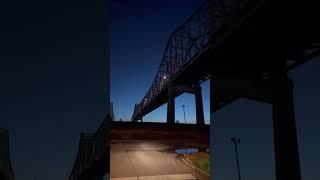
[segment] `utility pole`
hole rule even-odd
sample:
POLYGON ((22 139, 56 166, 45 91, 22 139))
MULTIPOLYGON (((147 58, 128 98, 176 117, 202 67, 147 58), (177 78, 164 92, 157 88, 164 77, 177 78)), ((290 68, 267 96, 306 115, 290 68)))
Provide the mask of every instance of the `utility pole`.
POLYGON ((235 146, 236 160, 237 166, 238 176, 239 180, 241 180, 240 169, 239 160, 238 155, 238 151, 237 146, 240 142, 240 139, 238 138, 232 137, 231 140, 234 144, 235 146))
POLYGON ((184 114, 184 117, 185 123, 186 125, 186 121, 185 110, 185 105, 182 105, 183 110, 184 114))

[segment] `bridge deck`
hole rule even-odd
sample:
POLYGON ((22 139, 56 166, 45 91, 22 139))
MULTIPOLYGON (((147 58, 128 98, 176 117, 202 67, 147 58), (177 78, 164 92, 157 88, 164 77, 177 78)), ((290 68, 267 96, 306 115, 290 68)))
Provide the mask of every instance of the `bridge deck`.
MULTIPOLYGON (((170 81, 170 84, 181 85, 191 84, 194 82, 205 81, 209 75, 212 80, 221 76, 245 76, 253 78, 262 78, 262 76, 269 75, 275 72, 288 71, 306 62, 315 56, 319 54, 320 30, 316 23, 320 16, 320 12, 314 7, 318 7, 315 2, 297 3, 293 1, 278 1, 268 0, 266 1, 260 1, 260 3, 248 10, 244 16, 234 17, 230 18, 215 34, 209 37, 209 44, 208 48, 194 59, 170 81), (312 54, 308 53, 308 51, 316 49, 312 54)), ((143 116, 147 114, 167 102, 168 97, 167 88, 164 88, 153 100, 146 104, 137 116, 143 116)), ((217 111, 225 105, 239 98, 228 94, 214 94, 216 101, 213 111, 217 111)))

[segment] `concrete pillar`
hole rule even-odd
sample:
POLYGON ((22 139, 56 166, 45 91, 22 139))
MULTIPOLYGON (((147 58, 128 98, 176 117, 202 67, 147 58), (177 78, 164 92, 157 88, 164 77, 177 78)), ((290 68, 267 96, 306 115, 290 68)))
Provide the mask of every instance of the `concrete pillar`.
POLYGON ((199 83, 196 83, 194 89, 195 87, 195 94, 196 110, 196 121, 197 125, 203 125, 205 124, 204 119, 203 105, 202 94, 202 89, 199 83))
POLYGON ((167 115, 167 123, 170 124, 174 124, 175 122, 175 99, 174 95, 175 91, 174 87, 170 86, 168 86, 168 98, 167 115))
POLYGON ((293 94, 292 90, 293 88, 293 83, 289 80, 287 76, 282 76, 273 78, 273 84, 274 88, 273 95, 273 115, 274 137, 275 150, 276 172, 276 180, 301 180, 298 147, 296 130, 294 109, 293 94))

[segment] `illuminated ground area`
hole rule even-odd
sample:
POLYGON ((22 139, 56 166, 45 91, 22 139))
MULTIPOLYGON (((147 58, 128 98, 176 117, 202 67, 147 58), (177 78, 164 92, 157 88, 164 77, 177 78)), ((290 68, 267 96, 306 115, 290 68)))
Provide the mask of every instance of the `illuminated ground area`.
POLYGON ((175 179, 180 180, 193 179, 206 180, 211 178, 198 174, 195 170, 180 160, 179 156, 173 151, 168 151, 169 146, 163 145, 159 143, 145 143, 139 143, 111 144, 110 159, 110 174, 111 180, 131 180, 140 179, 147 180, 151 179, 164 180, 170 180, 175 179))

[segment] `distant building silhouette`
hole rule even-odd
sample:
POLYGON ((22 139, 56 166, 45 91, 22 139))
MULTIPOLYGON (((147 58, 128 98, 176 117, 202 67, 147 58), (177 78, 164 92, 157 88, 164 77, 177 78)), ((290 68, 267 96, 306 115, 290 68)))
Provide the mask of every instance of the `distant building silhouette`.
POLYGON ((15 178, 15 177, 11 163, 10 156, 10 152, 9 135, 9 131, 6 129, 0 128, 0 180, 14 180, 15 178))

